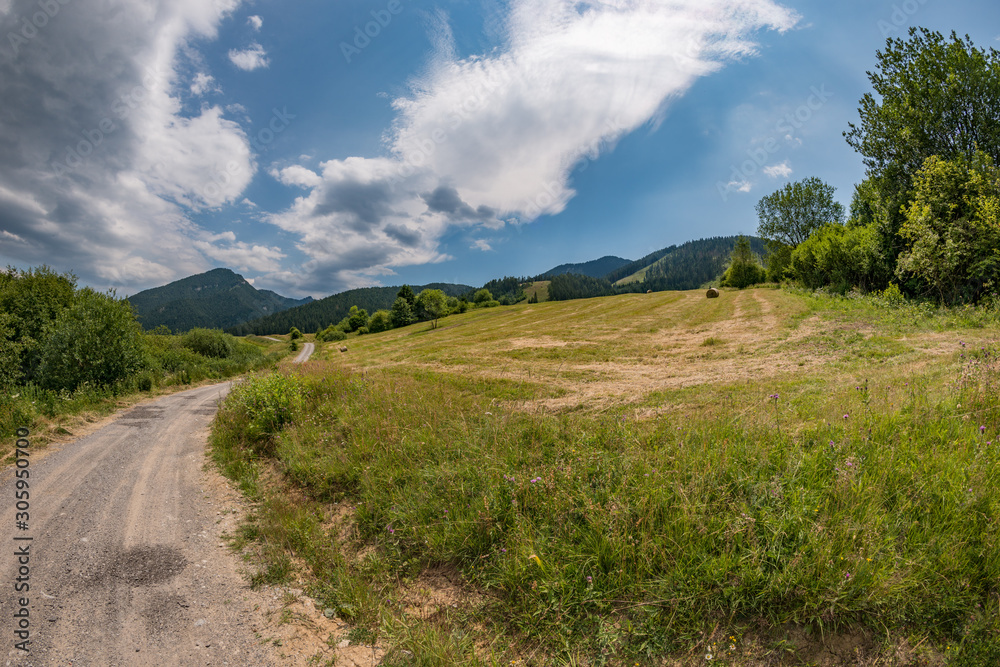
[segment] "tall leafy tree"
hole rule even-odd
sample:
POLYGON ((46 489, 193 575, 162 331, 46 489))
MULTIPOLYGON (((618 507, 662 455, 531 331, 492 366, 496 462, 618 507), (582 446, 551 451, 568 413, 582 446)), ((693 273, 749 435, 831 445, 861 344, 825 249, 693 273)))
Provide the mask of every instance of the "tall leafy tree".
POLYGON ((827 224, 834 223, 842 223, 844 218, 844 206, 834 199, 835 188, 825 183, 820 178, 813 177, 797 182, 789 183, 781 189, 761 199, 756 207, 759 220, 758 235, 768 241, 794 247, 806 240, 812 232, 827 224))
POLYGON ((900 256, 897 272, 902 278, 909 272, 923 279, 928 287, 944 304, 976 299, 989 287, 1000 283, 1000 170, 986 153, 977 153, 971 160, 961 156, 953 160, 946 160, 935 156, 928 159, 915 178, 914 197, 905 212, 905 220, 899 232, 909 246, 900 256))
POLYGON ((412 288, 408 285, 403 285, 397 294, 397 298, 402 298, 406 300, 409 305, 411 309, 414 308, 416 301, 416 297, 414 293, 412 288))
POLYGON ((448 297, 443 291, 435 289, 424 289, 416 298, 416 311, 421 319, 432 322, 432 328, 436 328, 438 319, 445 316, 448 312, 447 301, 448 297))
POLYGON ((867 74, 874 90, 860 100, 858 125, 850 124, 844 135, 848 143, 862 155, 868 176, 857 189, 852 210, 860 223, 874 225, 881 237, 881 245, 888 261, 893 264, 906 245, 899 233, 904 217, 902 210, 910 202, 913 180, 928 158, 937 155, 949 161, 961 156, 971 160, 977 150, 989 155, 996 163, 1000 158, 1000 53, 994 49, 977 49, 968 36, 960 38, 953 32, 948 39, 940 33, 921 28, 911 28, 907 38, 888 39, 884 50, 877 52, 877 69, 867 74))

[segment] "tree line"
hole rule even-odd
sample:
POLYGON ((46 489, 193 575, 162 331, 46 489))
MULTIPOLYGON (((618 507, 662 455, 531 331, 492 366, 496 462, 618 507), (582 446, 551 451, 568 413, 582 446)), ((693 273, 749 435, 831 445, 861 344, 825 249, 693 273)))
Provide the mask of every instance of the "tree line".
POLYGON ((884 50, 877 52, 877 70, 868 74, 873 90, 860 100, 858 125, 850 124, 844 138, 863 158, 867 177, 855 187, 849 212, 833 199, 834 189, 816 177, 789 184, 758 202, 759 235, 768 240, 765 278, 774 281, 792 280, 811 288, 829 288, 837 291, 898 289, 909 296, 932 298, 945 305, 995 299, 1000 276, 1000 85, 1000 52, 977 48, 970 39, 912 27, 907 38, 888 39, 884 50))

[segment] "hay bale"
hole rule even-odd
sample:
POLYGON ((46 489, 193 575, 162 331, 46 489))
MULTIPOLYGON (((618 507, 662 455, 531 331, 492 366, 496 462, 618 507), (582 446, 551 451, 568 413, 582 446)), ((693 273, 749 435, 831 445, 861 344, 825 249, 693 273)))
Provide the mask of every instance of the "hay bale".
POLYGON ((719 290, 715 288, 709 288, 706 295, 708 299, 717 298, 721 295, 720 294, 719 290))
POLYGON ((348 350, 349 349, 345 346, 343 346, 339 348, 339 351, 342 353, 346 353, 348 350))
POLYGON ((647 294, 651 294, 654 292, 651 290, 647 290, 647 294))

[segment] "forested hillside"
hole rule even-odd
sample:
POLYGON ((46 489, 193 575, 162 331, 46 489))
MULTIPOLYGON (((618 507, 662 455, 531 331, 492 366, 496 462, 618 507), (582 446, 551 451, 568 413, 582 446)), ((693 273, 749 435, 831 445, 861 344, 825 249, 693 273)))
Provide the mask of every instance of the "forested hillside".
POLYGON ((606 256, 599 259, 577 264, 563 264, 537 276, 535 280, 546 280, 556 275, 575 274, 598 278, 603 277, 623 266, 631 264, 631 260, 624 259, 616 256, 606 256))
MULTIPOLYGON (((264 335, 287 332, 293 327, 305 332, 316 332, 339 322, 349 314, 351 307, 355 306, 370 313, 391 309, 400 289, 400 286, 360 288, 343 292, 297 307, 228 328, 227 331, 235 335, 264 335)), ((441 283, 434 283, 422 287, 414 286, 413 291, 418 293, 424 289, 439 289, 447 295, 457 297, 470 294, 475 290, 472 286, 441 283)))
POLYGON ((197 327, 212 328, 225 328, 311 302, 311 297, 299 300, 284 297, 268 290, 257 290, 241 276, 228 269, 221 268, 190 277, 159 287, 140 292, 128 298, 144 328, 150 330, 163 325, 176 332, 183 332, 197 327))

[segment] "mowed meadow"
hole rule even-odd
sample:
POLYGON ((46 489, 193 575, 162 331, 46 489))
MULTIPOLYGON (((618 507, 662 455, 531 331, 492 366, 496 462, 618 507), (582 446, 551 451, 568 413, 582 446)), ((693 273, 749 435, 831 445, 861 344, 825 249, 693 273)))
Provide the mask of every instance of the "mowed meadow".
POLYGON ((750 289, 707 300, 703 292, 664 292, 478 310, 442 320, 324 345, 305 367, 252 377, 234 389, 213 426, 213 456, 258 504, 236 543, 254 553, 256 584, 303 584, 325 609, 351 625, 350 640, 383 646, 386 665, 958 664, 1000 664, 1000 413, 997 309, 937 309, 892 295, 845 299, 785 289, 750 289))

